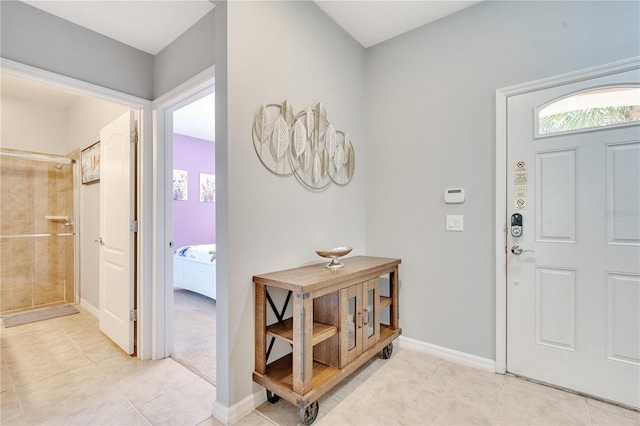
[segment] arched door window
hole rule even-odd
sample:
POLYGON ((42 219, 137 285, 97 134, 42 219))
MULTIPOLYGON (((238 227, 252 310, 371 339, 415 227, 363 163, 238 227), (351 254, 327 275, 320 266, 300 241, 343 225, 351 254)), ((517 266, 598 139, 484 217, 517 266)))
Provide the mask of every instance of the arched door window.
POLYGON ((615 87, 611 88, 601 88, 576 94, 556 101, 536 109, 536 136, 546 136, 559 133, 573 132, 611 126, 622 125, 635 122, 640 122, 640 87, 615 87))

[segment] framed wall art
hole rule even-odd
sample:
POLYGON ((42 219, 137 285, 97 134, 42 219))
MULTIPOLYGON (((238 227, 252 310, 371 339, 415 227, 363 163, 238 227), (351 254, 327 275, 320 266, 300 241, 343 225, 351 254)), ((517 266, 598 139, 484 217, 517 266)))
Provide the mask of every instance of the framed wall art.
POLYGON ((177 201, 188 201, 188 171, 184 170, 174 169, 173 172, 173 199, 177 201))
POLYGON ((215 175, 211 174, 204 173, 200 173, 200 189, 199 202, 215 203, 215 175))
POLYGON ((98 182, 100 179, 100 141, 97 142, 81 151, 81 170, 82 184, 88 184, 98 182))

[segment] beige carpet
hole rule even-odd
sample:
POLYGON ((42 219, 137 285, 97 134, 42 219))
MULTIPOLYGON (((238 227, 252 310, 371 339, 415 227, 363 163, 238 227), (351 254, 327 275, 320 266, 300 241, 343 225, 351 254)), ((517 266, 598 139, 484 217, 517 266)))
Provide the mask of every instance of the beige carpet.
POLYGON ((174 351, 172 358, 215 386, 216 374, 216 301, 212 299, 190 291, 181 289, 174 289, 174 351))

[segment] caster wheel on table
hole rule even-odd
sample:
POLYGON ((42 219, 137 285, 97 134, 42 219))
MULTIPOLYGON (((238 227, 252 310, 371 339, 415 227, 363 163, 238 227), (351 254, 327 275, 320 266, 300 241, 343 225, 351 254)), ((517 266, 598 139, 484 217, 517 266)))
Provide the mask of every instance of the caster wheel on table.
POLYGON ((319 408, 319 402, 315 401, 305 408, 300 410, 300 421, 305 425, 311 425, 316 419, 318 414, 319 408))
POLYGON ((381 358, 385 359, 389 359, 391 357, 393 350, 393 343, 391 343, 384 348, 382 350, 381 358))
POLYGON ((267 400, 272 404, 274 404, 279 401, 280 397, 276 394, 271 392, 272 391, 267 390, 267 400))

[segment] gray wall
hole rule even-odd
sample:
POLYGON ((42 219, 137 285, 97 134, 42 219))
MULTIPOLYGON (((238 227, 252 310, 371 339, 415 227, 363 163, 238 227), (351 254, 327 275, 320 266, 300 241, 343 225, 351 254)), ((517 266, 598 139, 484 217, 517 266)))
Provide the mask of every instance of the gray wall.
POLYGON ((214 64, 215 24, 215 8, 154 57, 154 99, 183 83, 214 64))
POLYGON ((494 187, 495 89, 633 57, 640 54, 639 2, 498 2, 488 1, 367 50, 366 74, 367 92, 367 254, 402 257, 400 297, 403 336, 495 360, 495 324, 494 187), (443 201, 444 188, 465 187, 467 198, 463 205, 445 205, 443 201), (464 232, 444 232, 446 214, 464 214, 464 232))
POLYGON ((153 100, 153 56, 97 33, 18 1, 0 1, 0 54, 4 58, 49 71, 146 99, 153 100))
POLYGON ((232 304, 229 300, 230 286, 223 283, 229 283, 229 259, 228 252, 230 241, 228 229, 229 218, 228 199, 228 159, 229 155, 228 130, 228 90, 227 7, 227 2, 221 2, 215 8, 215 46, 216 68, 215 77, 216 81, 215 94, 215 138, 216 142, 215 155, 216 181, 216 242, 217 248, 216 267, 216 385, 218 390, 216 394, 217 402, 229 408, 229 391, 231 377, 235 377, 236 373, 229 373, 230 360, 232 355, 227 348, 230 340, 229 323, 229 309, 232 304))
MULTIPOLYGON (((364 99, 365 50, 345 33, 312 2, 227 2, 226 7, 227 40, 219 47, 227 52, 225 65, 220 57, 216 64, 216 94, 227 98, 226 117, 216 117, 216 169, 220 179, 217 183, 217 206, 225 206, 217 211, 219 254, 217 268, 226 280, 218 294, 218 365, 217 374, 219 403, 229 406, 237 403, 258 389, 251 381, 254 364, 254 324, 253 275, 322 261, 315 253, 316 249, 346 245, 354 246, 354 254, 365 254, 365 185, 366 153, 364 99), (251 134, 254 115, 262 104, 280 103, 286 99, 291 102, 295 113, 320 101, 326 106, 329 119, 336 128, 350 131, 356 155, 356 170, 353 180, 343 188, 332 184, 326 191, 312 193, 291 177, 285 178, 274 175, 262 166, 253 148, 251 134), (225 163, 227 174, 219 176, 225 163), (229 390, 228 396, 220 388, 229 390)), ((216 13, 224 14, 224 9, 217 6, 216 13)), ((217 98, 217 111, 224 107, 217 98)))

